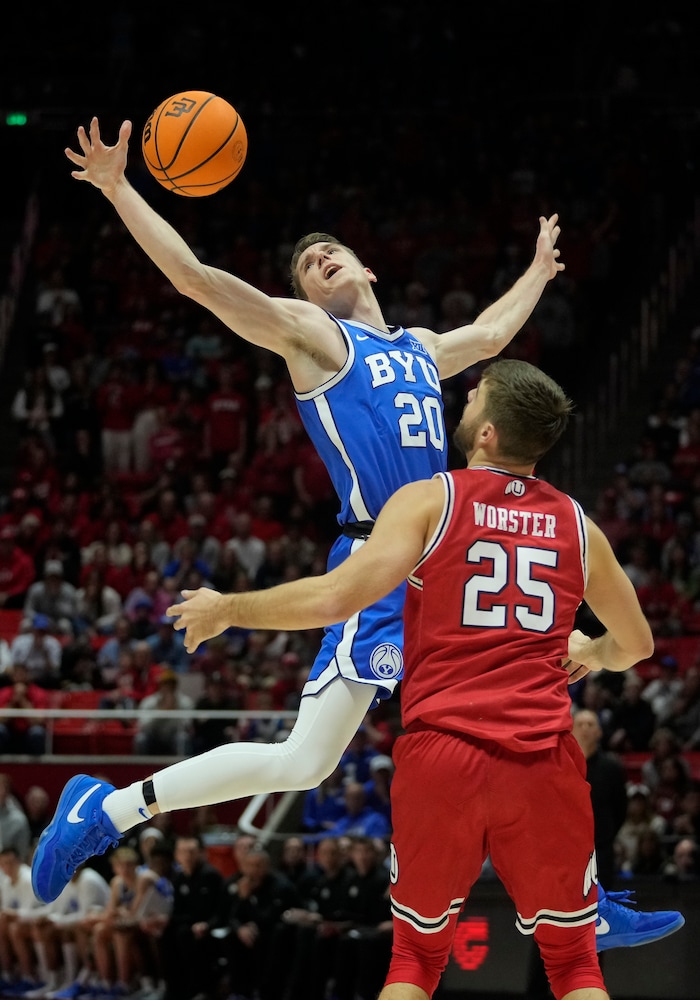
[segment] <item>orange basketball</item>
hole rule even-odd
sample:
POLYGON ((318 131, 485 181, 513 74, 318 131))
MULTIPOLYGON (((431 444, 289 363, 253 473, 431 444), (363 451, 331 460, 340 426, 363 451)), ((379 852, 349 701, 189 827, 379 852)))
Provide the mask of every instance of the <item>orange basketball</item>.
POLYGON ((191 197, 199 197, 213 194, 229 184, 239 173, 243 166, 247 153, 247 134, 241 117, 231 104, 212 93, 199 91, 186 91, 168 98, 155 109, 144 126, 142 138, 142 151, 147 168, 162 186, 180 195, 191 197))

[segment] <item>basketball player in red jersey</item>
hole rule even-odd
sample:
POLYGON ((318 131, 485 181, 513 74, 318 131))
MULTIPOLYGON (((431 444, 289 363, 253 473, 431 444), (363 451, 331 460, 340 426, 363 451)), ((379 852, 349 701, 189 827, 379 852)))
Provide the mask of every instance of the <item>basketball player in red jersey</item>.
MULTIPOLYGON (((568 682, 592 670, 623 671, 651 654, 654 642, 633 588, 601 530, 586 517, 576 501, 533 475, 534 466, 565 430, 571 405, 557 383, 526 362, 503 360, 490 365, 469 397, 455 439, 467 455, 468 468, 402 487, 385 506, 368 541, 332 573, 255 593, 218 596, 211 612, 217 620, 253 628, 309 628, 344 619, 408 578, 405 618, 405 671, 401 696, 404 730, 394 749, 392 874, 393 956, 381 1000, 422 1000, 433 995, 449 955, 457 918, 488 854, 515 905, 517 929, 537 940, 556 1000, 607 1000, 596 951, 597 880, 591 803, 584 758, 573 736, 568 682), (607 631, 593 640, 574 628, 576 609, 584 598, 607 631)), ((181 618, 175 627, 188 628, 187 602, 167 611, 181 618)), ((202 606, 193 621, 202 625, 202 606)))

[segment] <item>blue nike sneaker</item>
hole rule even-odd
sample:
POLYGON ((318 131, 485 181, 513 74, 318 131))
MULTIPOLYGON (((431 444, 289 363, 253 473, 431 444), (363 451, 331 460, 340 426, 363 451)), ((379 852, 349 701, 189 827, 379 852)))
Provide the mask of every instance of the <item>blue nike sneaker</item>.
POLYGON ((68 883, 79 866, 92 856, 105 853, 108 849, 117 845, 122 836, 102 810, 102 801, 115 788, 108 783, 87 775, 77 775, 68 781, 60 797, 54 817, 40 836, 32 861, 32 885, 35 895, 46 904, 55 900, 68 883))
POLYGON ((685 923, 685 918, 680 912, 663 910, 648 912, 635 910, 630 907, 637 905, 630 890, 606 893, 600 885, 598 891, 598 917, 596 923, 596 949, 599 953, 616 947, 636 947, 662 939, 680 929, 685 923))

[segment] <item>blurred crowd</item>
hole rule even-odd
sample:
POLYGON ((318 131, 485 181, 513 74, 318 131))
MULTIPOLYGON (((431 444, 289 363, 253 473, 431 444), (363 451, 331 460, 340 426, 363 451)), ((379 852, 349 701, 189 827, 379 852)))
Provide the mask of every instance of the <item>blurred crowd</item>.
POLYGON ((324 1000, 330 989, 337 1000, 372 1000, 380 989, 388 967, 391 943, 387 836, 365 833, 361 821, 346 825, 343 835, 330 831, 313 840, 290 834, 274 853, 243 832, 212 863, 199 816, 194 816, 191 830, 174 834, 167 815, 155 818, 108 855, 81 866, 55 902, 44 906, 32 894, 30 865, 32 844, 48 819, 49 795, 39 787, 29 789, 22 804, 13 795, 6 775, 0 774, 0 996, 73 1000, 88 996, 105 1000, 127 997, 143 1000, 242 997, 264 1000, 324 1000))
MULTIPOLYGON (((105 89, 60 138, 46 134, 39 180, 40 221, 11 345, 22 375, 4 388, 6 453, 0 507, 0 754, 44 754, 47 744, 46 711, 68 692, 95 692, 94 707, 134 710, 143 717, 132 733, 135 753, 181 756, 231 740, 284 740, 288 723, 279 719, 158 719, 157 709, 295 709, 321 634, 229 630, 189 655, 165 611, 187 587, 243 591, 322 572, 336 529, 337 504, 327 475, 300 422, 287 373, 277 356, 249 346, 174 290, 129 238, 101 194, 72 180, 60 150, 95 111, 103 116, 105 141, 113 142, 121 117, 149 110, 181 85, 162 71, 157 95, 127 69, 151 39, 119 5, 110 22, 105 89), (32 720, 3 715, 3 708, 33 708, 32 720)), ((289 295, 288 265, 294 241, 306 231, 325 229, 345 241, 378 276, 378 296, 388 321, 443 331, 467 323, 514 282, 531 260, 539 215, 560 214, 565 267, 507 353, 542 365, 581 406, 596 384, 594 376, 690 210, 691 151, 681 103, 696 61, 671 16, 640 22, 636 50, 619 47, 590 21, 597 57, 568 59, 555 95, 530 63, 543 41, 493 27, 519 75, 516 88, 491 74, 488 110, 475 98, 484 83, 462 47, 450 11, 408 22, 397 4, 379 3, 374 19, 409 60, 382 85, 383 113, 379 115, 371 76, 346 65, 330 99, 319 99, 299 117, 299 82, 319 69, 312 37, 301 38, 298 10, 287 14, 289 34, 279 30, 269 65, 298 85, 262 92, 255 102, 220 52, 227 77, 217 79, 213 55, 209 87, 236 102, 249 130, 250 154, 239 179, 213 199, 180 199, 159 189, 141 165, 134 133, 129 178, 207 262, 231 271, 272 295, 289 295), (439 42, 432 102, 410 62, 426 67, 427 46, 439 42)), ((304 797, 303 838, 290 838, 278 859, 240 834, 224 872, 207 860, 202 816, 186 836, 154 823, 97 867, 82 869, 53 907, 42 908, 27 892, 30 852, 52 805, 38 787, 20 803, 0 774, 0 984, 5 995, 163 995, 172 1000, 227 994, 291 999, 377 995, 388 955, 387 860, 392 744, 399 731, 396 699, 371 712, 334 774, 304 797), (192 969, 210 971, 211 981, 193 982, 192 969)), ((654 658, 623 675, 590 676, 571 688, 573 713, 593 712, 598 732, 589 751, 619 762, 612 845, 616 876, 697 880, 700 831, 700 519, 700 329, 691 325, 683 356, 665 360, 669 371, 631 455, 622 455, 590 514, 607 534, 638 593, 658 641, 654 658)), ((193 68, 203 39, 192 12, 185 42, 178 19, 150 26, 181 71, 193 68)), ((49 61, 14 97, 69 106, 70 75, 51 75, 49 61)), ((443 385, 449 436, 480 365, 443 385)), ((221 26, 214 45, 229 44, 231 10, 216 4, 221 26)), ((57 26, 62 74, 70 63, 64 22, 57 26)), ((373 50, 377 68, 387 56, 364 30, 356 44, 373 50)), ((580 627, 596 629, 583 607, 580 627)))

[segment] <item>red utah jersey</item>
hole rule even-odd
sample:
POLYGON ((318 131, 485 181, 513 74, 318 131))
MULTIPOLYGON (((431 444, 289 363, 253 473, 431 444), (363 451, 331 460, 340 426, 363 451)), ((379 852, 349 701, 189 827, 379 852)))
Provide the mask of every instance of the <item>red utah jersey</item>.
POLYGON ((439 475, 446 488, 442 520, 408 581, 404 618, 405 671, 401 691, 402 718, 406 729, 437 728, 497 742, 513 750, 533 750, 553 745, 557 734, 571 729, 571 701, 567 689, 568 675, 561 665, 587 580, 587 529, 581 505, 546 482, 496 469, 477 467, 439 475))

